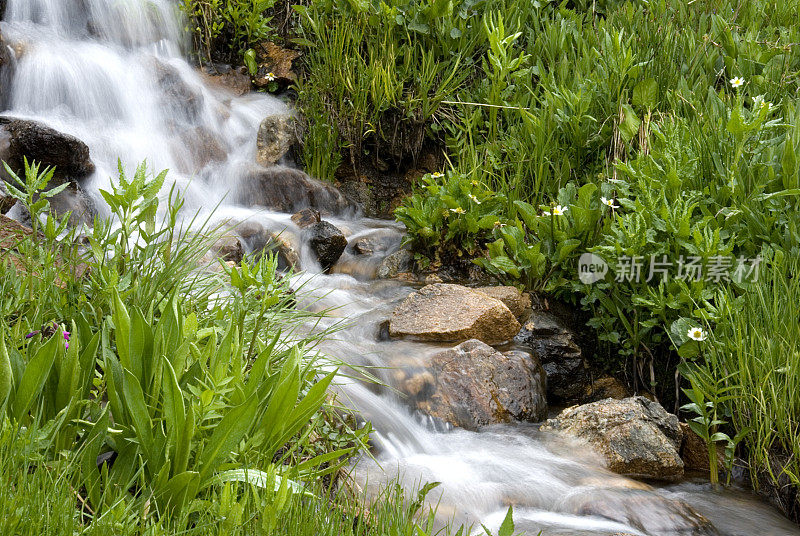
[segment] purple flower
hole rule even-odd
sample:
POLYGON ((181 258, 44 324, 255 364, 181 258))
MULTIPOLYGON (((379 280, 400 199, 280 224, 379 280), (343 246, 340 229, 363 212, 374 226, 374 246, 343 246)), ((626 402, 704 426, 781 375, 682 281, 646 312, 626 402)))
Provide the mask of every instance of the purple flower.
POLYGON ((38 330, 27 334, 25 337, 26 339, 30 339, 34 337, 36 335, 40 333, 38 330))
POLYGON ((65 342, 65 350, 68 350, 69 348, 69 342, 65 342))
POLYGON ((69 341, 70 339, 70 332, 66 331, 64 331, 63 334, 65 340, 69 341))

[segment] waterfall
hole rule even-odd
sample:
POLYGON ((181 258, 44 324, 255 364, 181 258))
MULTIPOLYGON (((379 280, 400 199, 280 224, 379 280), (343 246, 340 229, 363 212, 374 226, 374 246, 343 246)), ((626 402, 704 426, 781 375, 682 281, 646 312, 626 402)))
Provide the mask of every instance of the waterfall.
MULTIPOLYGON (((13 77, 3 82, 4 115, 37 120, 87 143, 97 170, 82 184, 102 215, 108 213, 98 192, 116 175, 118 160, 129 170, 145 159, 152 171, 170 169, 170 178, 184 191, 187 211, 207 210, 219 205, 218 218, 252 219, 291 229, 290 215, 240 206, 230 200, 255 162, 257 129, 266 116, 290 111, 281 100, 265 94, 238 96, 212 85, 185 57, 187 42, 176 0, 9 0, 0 28, 6 41, 14 46, 13 77)), ((349 379, 339 387, 342 397, 375 424, 376 459, 365 457, 356 465, 356 480, 366 489, 398 479, 410 489, 424 480, 441 482, 441 513, 452 514, 458 522, 483 522, 496 529, 510 504, 515 505, 517 528, 548 534, 610 535, 614 533, 660 535, 689 534, 685 520, 670 509, 670 501, 681 499, 697 505, 727 534, 798 534, 797 529, 748 496, 712 492, 705 485, 689 484, 653 489, 606 471, 595 455, 539 431, 534 425, 501 425, 477 432, 439 429, 411 410, 398 393, 349 379), (586 515, 574 506, 588 496, 606 504, 608 515, 586 515), (647 518, 646 528, 636 517, 647 518)), ((423 366, 431 354, 442 349, 422 343, 379 340, 376 334, 396 303, 413 290, 399 283, 367 281, 342 274, 304 274, 297 277, 320 307, 334 307, 339 319, 348 319, 348 326, 324 347, 331 355, 355 365, 375 366, 388 382, 387 368, 413 362, 423 366)), ((371 220, 331 218, 353 236, 379 228, 399 240, 400 230, 391 224, 371 220)), ((311 272, 320 272, 310 261, 311 272)))

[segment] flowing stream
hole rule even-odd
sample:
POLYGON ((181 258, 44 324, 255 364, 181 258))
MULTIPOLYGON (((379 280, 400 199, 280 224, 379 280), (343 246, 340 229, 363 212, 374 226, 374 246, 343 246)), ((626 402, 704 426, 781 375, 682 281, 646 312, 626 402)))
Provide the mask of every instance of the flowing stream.
MULTIPOLYGON (((108 213, 98 193, 116 174, 118 159, 130 173, 144 159, 152 170, 170 169, 170 178, 184 191, 187 211, 217 209, 214 218, 255 221, 269 228, 302 236, 286 214, 242 207, 229 202, 255 163, 256 133, 263 117, 287 111, 285 103, 261 93, 238 97, 213 84, 184 59, 185 39, 175 0, 8 0, 0 30, 14 51, 11 74, 2 78, 3 115, 37 120, 86 142, 97 170, 82 184, 101 216, 108 213), (223 157, 209 160, 196 147, 212 139, 223 157)), ((434 495, 441 496, 440 515, 460 522, 481 523, 496 531, 509 505, 514 504, 517 528, 530 534, 609 535, 616 534, 665 536, 691 534, 748 535, 796 535, 800 530, 747 491, 713 491, 708 485, 690 482, 655 488, 607 472, 594 454, 539 431, 535 425, 501 425, 475 432, 442 429, 430 420, 412 411, 396 391, 352 381, 340 387, 344 397, 374 424, 375 459, 362 459, 355 469, 356 480, 367 492, 398 479, 409 489, 428 481, 442 482, 434 495), (688 503, 717 527, 697 528, 679 505, 688 503)), ((345 320, 348 326, 324 346, 326 352, 348 363, 378 367, 375 373, 391 386, 395 369, 420 369, 440 346, 383 339, 380 326, 395 305, 413 289, 398 282, 372 280, 376 259, 364 264, 346 253, 333 275, 322 275, 305 246, 301 246, 304 275, 297 276, 319 307, 335 307, 330 323, 345 320)), ((378 237, 390 253, 399 247, 402 229, 392 223, 352 217, 327 218, 346 232, 351 243, 362 236, 378 237)))

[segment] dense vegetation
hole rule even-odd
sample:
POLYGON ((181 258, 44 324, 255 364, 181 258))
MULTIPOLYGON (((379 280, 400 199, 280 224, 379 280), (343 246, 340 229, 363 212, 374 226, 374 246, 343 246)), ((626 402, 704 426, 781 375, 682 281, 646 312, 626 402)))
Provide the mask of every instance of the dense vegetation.
MULTIPOLYGON (((786 511, 799 518, 800 398, 796 389, 800 367, 800 218, 800 28, 797 2, 564 0, 314 0, 294 7, 292 44, 305 52, 296 103, 308 120, 302 160, 309 174, 332 181, 339 166, 407 169, 430 147, 444 154, 448 167, 423 176, 397 212, 421 269, 477 264, 499 280, 581 305, 602 343, 591 365, 626 378, 631 386, 680 405, 713 454, 716 442, 725 447, 727 470, 739 455, 758 485, 779 485, 786 511), (591 284, 580 281, 579 258, 588 251, 605 260, 610 274, 591 284), (669 263, 670 273, 646 280, 652 262, 669 263), (640 258, 642 278, 625 273, 624 261, 640 258), (700 277, 676 277, 690 258, 700 277)), ((174 196, 165 222, 155 222, 156 194, 165 177, 150 178, 142 171, 104 195, 120 225, 96 225, 85 253, 56 241, 67 223, 52 218, 17 244, 23 269, 0 266, 4 333, 0 333, 0 405, 4 422, 0 453, 6 486, 0 492, 9 534, 24 511, 47 502, 46 531, 87 526, 100 533, 228 533, 232 530, 301 534, 425 533, 413 520, 421 507, 388 492, 365 517, 350 495, 330 495, 340 469, 367 438, 325 394, 336 366, 315 353, 315 337, 298 330, 309 314, 293 308, 294 296, 269 255, 217 273, 195 270, 215 229, 182 229, 176 215, 181 201, 174 196)), ((275 35, 275 0, 182 0, 202 60, 252 61, 252 46, 275 35)), ((47 213, 46 199, 35 196, 47 176, 34 168, 16 194, 35 213, 47 213)))
POLYGON ((797 3, 719 1, 583 1, 449 0, 376 2, 323 0, 296 7, 307 73, 299 87, 299 105, 309 119, 304 159, 309 172, 330 180, 343 159, 355 167, 380 161, 402 169, 431 144, 446 153, 449 167, 421 178, 414 194, 396 211, 421 269, 476 262, 500 281, 550 293, 585 308, 602 344, 592 366, 623 375, 634 388, 648 390, 667 401, 688 401, 686 418, 710 444, 720 440, 732 458, 735 446, 758 482, 797 483, 799 401, 795 393, 798 305, 792 297, 798 267, 800 175, 796 157, 800 146, 800 34, 797 3), (610 275, 592 285, 579 280, 578 258, 589 251, 608 262, 610 275), (672 272, 647 280, 652 262, 668 262, 672 272), (640 280, 625 272, 624 260, 642 262, 640 280), (691 265, 700 269, 699 277, 677 277, 691 265))

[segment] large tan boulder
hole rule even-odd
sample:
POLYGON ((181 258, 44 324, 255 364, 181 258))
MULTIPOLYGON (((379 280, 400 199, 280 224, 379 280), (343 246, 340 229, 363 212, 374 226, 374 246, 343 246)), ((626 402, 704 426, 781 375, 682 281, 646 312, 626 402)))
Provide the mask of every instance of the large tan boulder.
POLYGON ((416 403, 417 408, 452 425, 472 430, 491 424, 508 422, 512 420, 538 422, 546 417, 545 373, 537 359, 527 352, 513 351, 502 353, 482 342, 474 339, 432 356, 429 369, 406 380, 403 387, 416 403))
POLYGON ((488 286, 475 289, 485 294, 501 301, 506 305, 515 317, 520 318, 527 309, 531 307, 531 302, 530 295, 523 293, 515 287, 511 286, 488 286))
POLYGON ((610 470, 627 476, 667 480, 680 479, 684 473, 684 463, 679 455, 683 439, 683 433, 676 416, 668 413, 656 402, 637 396, 620 400, 608 399, 566 409, 555 418, 547 421, 540 429, 556 431, 586 442, 604 457, 610 470))
POLYGON ((498 344, 512 339, 519 331, 521 326, 513 314, 504 303, 483 293, 460 285, 438 283, 426 286, 406 298, 395 310, 390 321, 389 331, 391 336, 423 341, 459 342, 471 339, 477 339, 488 344, 498 344))

